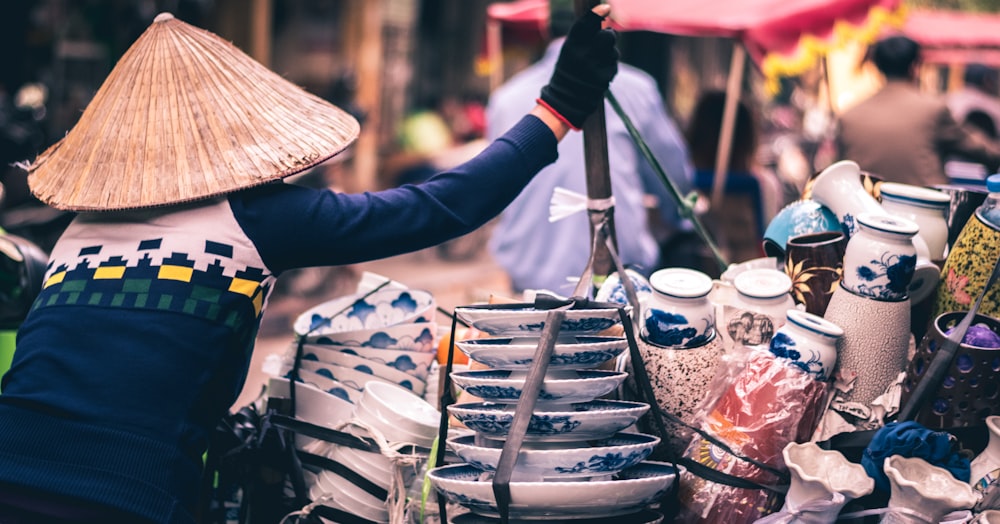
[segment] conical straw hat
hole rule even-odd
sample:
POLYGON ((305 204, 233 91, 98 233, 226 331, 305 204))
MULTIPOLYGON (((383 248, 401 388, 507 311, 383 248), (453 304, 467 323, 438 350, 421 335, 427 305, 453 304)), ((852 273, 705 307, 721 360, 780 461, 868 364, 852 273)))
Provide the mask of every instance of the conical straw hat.
POLYGON ((127 209, 167 205, 202 199, 263 184, 306 170, 342 151, 358 137, 359 123, 348 113, 280 77, 216 35, 183 22, 163 12, 121 58, 70 132, 28 166, 30 189, 39 199, 55 208, 78 211, 127 209))

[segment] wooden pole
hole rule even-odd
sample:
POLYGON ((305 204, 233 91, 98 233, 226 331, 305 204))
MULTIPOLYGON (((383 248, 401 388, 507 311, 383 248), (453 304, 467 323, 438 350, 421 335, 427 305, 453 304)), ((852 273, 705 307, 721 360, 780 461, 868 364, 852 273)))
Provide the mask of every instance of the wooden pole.
MULTIPOLYGON (((605 108, 603 102, 595 112, 588 117, 582 127, 584 146, 587 191, 589 200, 603 200, 612 197, 612 192, 608 156, 605 108)), ((599 286, 609 274, 615 270, 610 251, 602 242, 593 243, 596 233, 592 227, 591 238, 593 249, 593 283, 599 286)), ((578 19, 600 2, 592 0, 575 0, 575 12, 578 19)), ((617 248, 612 208, 607 211, 608 231, 613 245, 617 248)))
POLYGON ((738 104, 740 97, 746 58, 745 48, 738 41, 734 41, 734 45, 727 85, 723 119, 720 134, 717 152, 711 199, 713 211, 721 209, 731 153, 732 143, 738 104))

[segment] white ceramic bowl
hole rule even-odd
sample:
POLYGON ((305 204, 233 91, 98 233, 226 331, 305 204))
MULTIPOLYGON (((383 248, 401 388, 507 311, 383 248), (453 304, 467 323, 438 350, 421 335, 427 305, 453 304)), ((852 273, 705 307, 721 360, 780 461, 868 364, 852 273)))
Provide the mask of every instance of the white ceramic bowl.
POLYGON ((431 436, 437 433, 442 414, 429 403, 409 390, 376 382, 372 382, 367 384, 359 405, 372 411, 382 418, 398 427, 417 434, 431 436))
MULTIPOLYGON (((549 311, 536 309, 532 304, 511 304, 499 309, 489 309, 469 307, 459 307, 455 309, 455 315, 467 324, 492 336, 538 336, 543 328, 549 311)), ((560 328, 560 335, 581 334, 594 334, 621 323, 618 309, 586 309, 568 310, 560 328)))
MULTIPOLYGON (((617 271, 609 275, 595 295, 595 301, 600 302, 607 302, 628 305, 627 295, 623 284, 617 271)), ((626 269, 625 272, 629 277, 636 291, 637 297, 640 301, 652 294, 652 288, 648 279, 640 273, 630 269, 626 269)))
MULTIPOLYGON (((548 370, 573 370, 595 368, 621 354, 628 347, 627 339, 620 337, 577 336, 568 338, 560 338, 554 346, 548 370)), ((471 359, 494 369, 526 370, 531 368, 538 345, 538 339, 520 338, 491 337, 456 341, 457 347, 471 359)))
MULTIPOLYGON (((512 480, 518 481, 565 480, 575 478, 587 478, 617 473, 625 468, 633 466, 646 459, 660 441, 659 437, 637 433, 619 433, 609 438, 585 442, 578 446, 564 449, 540 450, 520 449, 512 474, 512 480)), ((481 470, 495 472, 500 459, 501 447, 490 447, 489 444, 497 441, 487 441, 477 446, 475 434, 448 438, 448 444, 462 460, 481 470)))
MULTIPOLYGON (((579 370, 567 372, 574 375, 570 378, 558 378, 548 375, 544 378, 537 401, 541 405, 557 403, 565 404, 590 401, 614 391, 627 377, 627 372, 596 370, 579 370)), ((506 403, 518 403, 525 383, 525 377, 507 370, 486 370, 456 371, 451 374, 452 381, 468 393, 489 402, 506 403)))
MULTIPOLYGON (((573 404, 554 410, 537 409, 532 413, 524 440, 571 441, 581 441, 608 438, 632 425, 650 409, 647 403, 606 400, 595 400, 590 402, 573 404)), ((516 405, 483 402, 451 404, 447 411, 468 428, 494 439, 505 439, 512 425, 516 405)))
MULTIPOLYGON (((426 381, 414 375, 399 370, 390 366, 366 359, 354 354, 333 351, 324 356, 329 360, 322 362, 352 369, 384 379, 407 388, 412 391, 419 389, 418 384, 426 385, 426 381)), ((313 358, 304 356, 304 360, 313 358)))
POLYGON ((436 353, 429 353, 403 350, 381 349, 333 345, 328 346, 322 345, 305 344, 303 348, 303 358, 313 358, 321 362, 333 363, 332 353, 345 353, 358 356, 371 361, 388 366, 416 377, 422 380, 426 379, 432 364, 436 359, 436 353))
POLYGON ((352 346, 377 349, 400 349, 423 352, 436 353, 436 340, 435 336, 438 331, 438 324, 434 322, 412 322, 392 325, 375 329, 354 330, 338 332, 326 332, 322 334, 305 336, 306 344, 352 346))
MULTIPOLYGON (((296 388, 296 418, 310 423, 335 429, 342 425, 353 417, 355 406, 350 402, 304 383, 297 383, 296 388)), ((290 380, 282 378, 270 378, 268 382, 268 396, 278 398, 290 398, 290 380)), ((303 436, 296 436, 296 445, 301 448, 315 439, 303 436)))
POLYGON ((340 478, 328 472, 323 471, 319 474, 315 474, 307 470, 304 474, 304 478, 309 489, 309 495, 312 500, 317 500, 324 495, 331 495, 323 504, 328 506, 342 510, 375 522, 388 522, 388 510, 384 503, 380 506, 376 506, 367 501, 354 497, 352 492, 345 485, 349 482, 334 482, 332 478, 340 478))
MULTIPOLYGON (((532 519, 582 517, 611 517, 637 512, 659 499, 676 480, 676 470, 669 464, 647 461, 624 470, 611 480, 582 482, 510 482, 511 502, 509 506, 510 517, 532 519)), ((429 473, 429 478, 436 489, 451 501, 463 505, 478 514, 497 517, 498 512, 491 479, 483 476, 482 471, 467 464, 459 464, 434 468, 429 473)))
MULTIPOLYGON (((438 432, 428 433, 415 433, 386 420, 369 408, 358 404, 354 412, 354 418, 359 421, 377 431, 390 443, 408 443, 428 449, 432 446, 438 432)), ((359 427, 347 432, 360 436, 375 436, 367 432, 366 428, 359 427)))
POLYGON ((411 376, 408 380, 401 383, 397 383, 390 380, 365 371, 350 368, 338 365, 309 360, 301 360, 301 368, 338 381, 357 390, 363 391, 366 383, 372 381, 377 381, 410 388, 418 395, 423 395, 427 383, 411 376))
POLYGON ((311 308, 299 316, 293 324, 295 333, 300 336, 318 336, 347 331, 366 330, 373 330, 399 324, 435 321, 436 305, 432 294, 428 291, 416 290, 383 289, 370 295, 354 294, 325 302, 311 308))
POLYGON ((362 392, 352 387, 342 383, 336 380, 305 369, 299 369, 299 378, 301 382, 311 385, 330 394, 353 403, 360 401, 362 392))

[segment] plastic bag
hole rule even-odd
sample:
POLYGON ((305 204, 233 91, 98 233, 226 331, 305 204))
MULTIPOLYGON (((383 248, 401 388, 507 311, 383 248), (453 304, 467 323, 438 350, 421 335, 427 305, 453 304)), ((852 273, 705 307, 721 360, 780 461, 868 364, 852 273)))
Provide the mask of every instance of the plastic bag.
MULTIPOLYGON (((787 359, 777 357, 765 350, 754 350, 749 353, 745 365, 726 386, 703 422, 703 430, 726 445, 737 457, 700 436, 693 439, 685 456, 720 471, 765 486, 781 484, 786 471, 781 452, 788 443, 808 440, 816 426, 826 401, 827 384, 791 365, 787 359)), ((741 488, 715 483, 685 471, 681 479, 681 521, 736 524, 753 522, 779 507, 781 502, 780 488, 774 490, 741 488)))

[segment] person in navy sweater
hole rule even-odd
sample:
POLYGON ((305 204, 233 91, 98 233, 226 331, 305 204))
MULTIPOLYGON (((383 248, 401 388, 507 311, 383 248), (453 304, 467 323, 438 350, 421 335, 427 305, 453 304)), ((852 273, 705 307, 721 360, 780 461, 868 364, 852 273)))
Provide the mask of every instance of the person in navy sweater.
POLYGON ((275 279, 285 271, 308 266, 350 264, 425 248, 472 231, 505 209, 539 170, 557 159, 557 142, 598 107, 618 65, 614 32, 601 26, 610 8, 604 4, 579 19, 568 37, 552 79, 541 91, 536 107, 474 159, 420 183, 377 192, 346 194, 281 183, 281 179, 316 165, 348 147, 358 134, 358 124, 349 114, 285 81, 215 35, 162 13, 120 60, 68 135, 27 166, 32 192, 48 205, 80 212, 53 249, 41 292, 18 334, 17 351, 0 393, 0 524, 36 522, 193 522, 203 454, 210 434, 238 396, 247 373, 256 333, 275 279))

